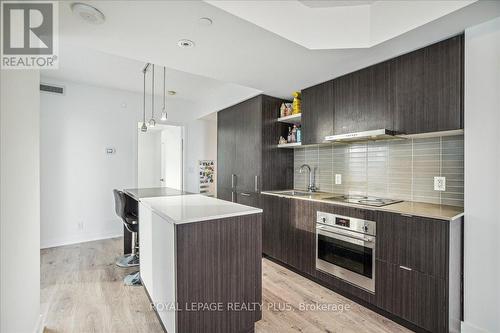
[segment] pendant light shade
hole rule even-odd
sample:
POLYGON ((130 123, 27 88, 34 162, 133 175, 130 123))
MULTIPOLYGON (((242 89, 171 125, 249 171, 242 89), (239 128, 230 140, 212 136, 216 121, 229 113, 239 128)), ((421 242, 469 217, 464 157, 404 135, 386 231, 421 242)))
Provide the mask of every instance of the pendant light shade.
POLYGON ((151 118, 149 121, 149 126, 151 127, 155 127, 156 123, 156 122, 154 118, 154 102, 155 94, 154 96, 155 80, 155 66, 156 65, 152 64, 152 93, 151 112, 151 118))
POLYGON ((161 119, 162 121, 166 121, 167 120, 166 101, 166 68, 164 65, 163 70, 163 106, 161 115, 161 119))
POLYGON ((142 133, 143 132, 147 132, 146 117, 146 73, 148 65, 148 63, 145 68, 143 70, 143 120, 141 128, 142 133))

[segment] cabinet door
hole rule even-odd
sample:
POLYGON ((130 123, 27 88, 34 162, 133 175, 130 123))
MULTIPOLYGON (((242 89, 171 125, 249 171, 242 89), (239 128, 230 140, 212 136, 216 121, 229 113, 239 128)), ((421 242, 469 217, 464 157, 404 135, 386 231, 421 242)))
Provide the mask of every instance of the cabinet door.
POLYGON ((424 102, 422 112, 418 112, 417 123, 417 133, 451 130, 463 128, 463 65, 464 61, 463 56, 463 34, 444 41, 432 45, 424 49, 424 102))
POLYGON ((291 199, 291 208, 289 222, 289 232, 292 236, 288 238, 292 241, 288 248, 288 252, 287 263, 301 271, 310 275, 315 276, 316 238, 315 230, 316 216, 316 212, 314 203, 308 201, 302 200, 291 199))
POLYGON ((261 208, 260 198, 260 194, 256 193, 248 192, 237 192, 236 195, 236 202, 240 204, 257 208, 261 208))
POLYGON ((236 149, 235 160, 236 168, 235 173, 237 176, 237 183, 236 187, 238 191, 251 192, 255 192, 255 176, 261 176, 261 154, 262 144, 261 119, 262 99, 260 95, 249 100, 243 102, 235 106, 237 121, 234 128, 236 132, 235 141, 236 149))
POLYGON ((219 187, 217 190, 217 198, 223 200, 229 201, 232 202, 236 200, 235 195, 236 192, 231 189, 232 188, 219 187))
POLYGON ((290 247, 290 242, 288 222, 290 215, 290 199, 275 196, 263 195, 262 194, 261 201, 263 212, 263 237, 263 253, 281 261, 286 263, 286 250, 290 247))
POLYGON ((302 144, 312 144, 323 143, 325 136, 333 134, 334 105, 333 98, 333 80, 331 80, 321 84, 302 90, 302 144))
POLYGON ((448 240, 449 224, 443 221, 418 217, 405 216, 400 214, 381 212, 377 212, 377 233, 376 258, 391 263, 404 266, 423 273, 439 277, 445 279, 448 265, 448 240))
POLYGON ((222 191, 221 189, 227 189, 232 187, 232 175, 235 171, 236 151, 236 134, 237 119, 238 115, 232 107, 227 109, 220 111, 217 118, 218 123, 217 134, 218 132, 217 151, 217 157, 218 161, 217 166, 217 183, 218 191, 222 191))
POLYGON ((409 270, 393 264, 377 260, 376 263, 376 298, 377 306, 431 332, 447 332, 446 284, 445 280, 415 271, 409 270))
POLYGON ((392 129, 393 125, 393 116, 389 101, 390 76, 389 71, 390 69, 389 62, 384 62, 343 76, 334 80, 334 134, 340 134, 385 128, 392 129))
POLYGON ((407 252, 408 242, 408 219, 410 218, 398 214, 383 212, 376 212, 376 226, 377 230, 376 253, 376 257, 377 259, 400 265, 407 266, 408 264, 407 252))
POLYGON ((414 270, 442 278, 446 278, 448 265, 448 242, 449 222, 418 217, 407 218, 408 231, 407 236, 408 243, 407 250, 407 258, 406 265, 414 270))
POLYGON ((391 106, 394 110, 394 130, 402 133, 413 134, 418 132, 417 127, 417 115, 423 111, 424 99, 424 50, 422 49, 398 57, 390 61, 391 91, 391 106))

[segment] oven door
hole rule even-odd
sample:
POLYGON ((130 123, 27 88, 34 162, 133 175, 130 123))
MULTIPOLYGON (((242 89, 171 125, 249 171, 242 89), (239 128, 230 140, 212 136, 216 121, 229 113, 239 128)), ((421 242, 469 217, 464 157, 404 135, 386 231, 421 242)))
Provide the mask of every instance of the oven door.
POLYGON ((375 237, 361 234, 321 224, 317 224, 316 233, 316 269, 323 271, 338 277, 350 283, 372 292, 375 292, 375 237))

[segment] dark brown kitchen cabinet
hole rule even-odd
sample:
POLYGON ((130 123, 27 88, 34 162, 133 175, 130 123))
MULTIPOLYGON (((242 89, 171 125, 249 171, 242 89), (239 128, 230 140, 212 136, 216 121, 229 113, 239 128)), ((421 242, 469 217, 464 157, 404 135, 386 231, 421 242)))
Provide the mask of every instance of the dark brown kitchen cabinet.
POLYGON ((304 273, 315 276, 315 238, 316 240, 315 230, 316 212, 314 203, 305 200, 287 199, 291 200, 290 209, 290 218, 287 224, 286 233, 286 238, 284 243, 285 247, 285 259, 286 263, 304 273))
POLYGON ((290 219, 290 203, 291 199, 268 195, 262 195, 261 202, 263 211, 262 222, 262 249, 263 253, 275 259, 286 262, 286 248, 289 247, 285 245, 289 238, 287 234, 289 232, 288 227, 290 219))
POLYGON ((217 198, 228 201, 234 201, 234 196, 236 192, 232 191, 234 190, 230 188, 226 188, 220 187, 217 190, 217 198))
POLYGON ((259 193, 245 192, 237 192, 235 193, 236 197, 235 202, 241 204, 257 208, 261 208, 260 195, 259 193))
POLYGON ((376 276, 378 281, 376 294, 378 305, 382 308, 430 332, 448 332, 447 291, 445 280, 434 276, 403 268, 397 265, 377 260, 376 265, 376 276))
POLYGON ((263 253, 299 270, 310 275, 315 275, 315 218, 316 212, 314 203, 307 201, 269 195, 262 195, 261 198, 263 212, 263 253))
POLYGON ((446 278, 447 266, 447 260, 448 234, 449 222, 419 217, 403 216, 405 215, 383 212, 377 212, 377 248, 376 255, 377 259, 382 260, 413 269, 414 270, 442 278, 446 278))
POLYGON ((376 291, 375 296, 377 306, 402 318, 430 332, 444 332, 453 331, 456 327, 449 326, 460 322, 461 314, 462 294, 461 285, 463 268, 462 263, 462 231, 463 219, 459 218, 453 221, 446 221, 379 211, 375 214, 377 225, 376 264, 376 291))
POLYGON ((333 84, 334 90, 334 134, 340 134, 379 129, 393 129, 393 119, 392 110, 389 106, 390 96, 390 62, 384 62, 340 77, 334 80, 333 84))
POLYGON ((401 56, 390 61, 390 73, 392 85, 391 105, 394 109, 394 129, 404 133, 411 134, 461 129, 463 128, 463 84, 464 80, 463 35, 460 35, 401 56))
POLYGON ((264 95, 260 95, 218 112, 218 117, 217 186, 218 192, 228 198, 228 189, 232 189, 232 202, 239 196, 241 200, 241 193, 258 193, 262 190, 271 189, 284 189, 293 187, 293 150, 277 149, 277 141, 283 133, 285 124, 278 123, 276 120, 282 100, 264 95))
POLYGON ((324 142, 325 136, 333 135, 334 125, 334 95, 333 80, 325 82, 302 90, 301 94, 302 110, 302 144, 315 144, 324 142))

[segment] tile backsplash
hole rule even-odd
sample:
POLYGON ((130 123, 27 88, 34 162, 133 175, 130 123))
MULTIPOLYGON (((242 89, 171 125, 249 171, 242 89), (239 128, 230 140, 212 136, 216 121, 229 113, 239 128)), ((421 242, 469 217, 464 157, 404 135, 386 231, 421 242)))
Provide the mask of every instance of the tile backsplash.
POLYGON ((316 185, 321 191, 344 194, 358 194, 369 195, 413 201, 434 203, 458 206, 463 206, 464 180, 464 146, 463 135, 439 137, 344 144, 335 144, 327 146, 309 146, 294 150, 294 188, 299 189, 305 189, 308 184, 308 173, 299 174, 299 169, 302 164, 306 163, 316 170, 316 185), (434 191, 434 176, 441 176, 446 177, 446 191, 434 191), (342 174, 342 185, 335 185, 335 174, 342 174))

